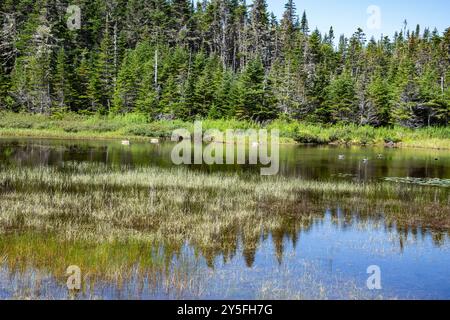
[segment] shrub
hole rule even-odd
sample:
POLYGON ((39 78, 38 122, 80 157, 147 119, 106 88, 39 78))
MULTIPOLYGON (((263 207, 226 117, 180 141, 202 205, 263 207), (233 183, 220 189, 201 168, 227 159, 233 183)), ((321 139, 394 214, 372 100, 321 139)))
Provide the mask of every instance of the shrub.
POLYGON ((132 135, 144 137, 152 137, 167 138, 171 136, 171 131, 168 131, 167 128, 163 128, 160 126, 156 124, 147 124, 145 125, 134 125, 127 128, 126 133, 132 135))
POLYGON ((294 140, 299 143, 312 144, 326 144, 330 142, 326 137, 316 134, 314 134, 308 131, 301 129, 297 131, 295 135, 294 140))

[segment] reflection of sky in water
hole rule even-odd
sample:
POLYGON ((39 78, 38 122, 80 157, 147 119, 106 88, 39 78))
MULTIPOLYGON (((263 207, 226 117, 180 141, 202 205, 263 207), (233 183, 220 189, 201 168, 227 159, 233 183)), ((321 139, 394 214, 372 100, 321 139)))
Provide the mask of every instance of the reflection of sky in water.
MULTIPOLYGON (((395 231, 388 231, 382 222, 372 222, 345 224, 344 220, 332 218, 331 214, 327 213, 324 219, 317 219, 311 228, 300 233, 294 246, 292 239, 285 238, 283 242, 282 257, 275 253, 280 251, 271 235, 261 243, 252 257, 245 257, 241 246, 232 260, 225 263, 223 257, 216 257, 213 269, 208 267, 204 258, 194 263, 196 254, 187 244, 182 251, 182 258, 174 258, 173 265, 182 265, 187 274, 189 285, 178 293, 172 289, 162 286, 139 285, 140 281, 130 281, 119 288, 112 284, 97 283, 91 297, 101 297, 105 299, 123 299, 132 298, 155 299, 175 298, 240 299, 251 298, 284 299, 311 298, 315 299, 382 298, 405 298, 450 299, 450 252, 449 239, 445 238, 439 246, 434 242, 430 234, 419 235, 414 240, 411 233, 406 237, 395 231), (366 286, 367 275, 366 270, 369 265, 377 265, 381 267, 383 291, 369 291, 366 286), (254 263, 248 268, 249 260, 254 263)), ((33 280, 26 277, 11 277, 3 268, 0 272, 0 298, 8 298, 18 283, 24 282, 24 287, 32 287, 33 280)), ((49 278, 40 285, 41 297, 65 297, 67 293, 63 284, 59 285, 49 278)))
MULTIPOLYGON (((395 232, 386 232, 383 226, 354 226, 344 229, 331 223, 330 217, 328 214, 324 221, 316 223, 311 230, 301 233, 294 248, 291 240, 284 240, 284 252, 281 266, 276 258, 274 243, 271 238, 267 239, 257 252, 252 269, 245 268, 245 259, 239 258, 227 265, 218 262, 217 267, 220 271, 212 282, 219 283, 223 273, 229 274, 223 278, 229 279, 235 271, 240 279, 244 279, 245 287, 238 292, 241 298, 252 296, 258 291, 258 285, 265 281, 271 282, 274 290, 286 288, 293 290, 293 297, 300 296, 304 289, 307 298, 311 292, 311 288, 302 288, 302 284, 323 284, 328 298, 339 298, 340 294, 348 295, 356 293, 356 297, 367 298, 381 295, 387 298, 450 298, 450 248, 448 242, 437 248, 429 234, 422 239, 415 240, 409 239, 402 250, 395 232), (367 269, 371 265, 381 266, 383 290, 370 292, 366 289, 367 269), (311 282, 304 280, 311 276, 311 282)), ((280 292, 280 298, 284 293, 288 299, 291 294, 280 292)), ((313 297, 321 297, 315 293, 313 297)))

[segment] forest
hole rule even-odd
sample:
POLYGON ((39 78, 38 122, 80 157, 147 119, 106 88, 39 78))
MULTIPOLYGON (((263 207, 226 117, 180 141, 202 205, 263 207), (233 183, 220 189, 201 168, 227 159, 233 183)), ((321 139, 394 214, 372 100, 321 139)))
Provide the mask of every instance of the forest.
POLYGON ((283 16, 278 19, 268 8, 265 0, 255 0, 250 4, 243 0, 206 0, 195 2, 187 0, 4 0, 0 4, 0 109, 9 111, 48 115, 70 113, 102 115, 136 113, 145 115, 150 120, 236 119, 264 123, 277 119, 329 124, 345 124, 418 128, 430 126, 447 126, 450 118, 450 29, 440 30, 411 26, 404 20, 402 28, 393 35, 368 39, 359 27, 351 37, 336 35, 332 26, 327 31, 310 28, 307 13, 295 6, 293 0, 287 0, 283 16), (71 4, 81 8, 81 29, 67 28, 71 13, 66 10, 71 4))

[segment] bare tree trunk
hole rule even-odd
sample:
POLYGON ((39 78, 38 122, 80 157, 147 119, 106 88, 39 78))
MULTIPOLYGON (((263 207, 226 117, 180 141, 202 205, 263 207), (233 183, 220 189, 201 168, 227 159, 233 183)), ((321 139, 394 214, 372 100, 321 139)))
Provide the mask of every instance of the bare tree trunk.
POLYGON ((154 82, 155 90, 159 89, 158 88, 158 49, 155 50, 155 54, 154 71, 154 82))
POLYGON ((118 53, 117 34, 117 21, 115 21, 114 28, 114 70, 113 83, 115 89, 117 80, 116 82, 116 80, 118 67, 118 53))

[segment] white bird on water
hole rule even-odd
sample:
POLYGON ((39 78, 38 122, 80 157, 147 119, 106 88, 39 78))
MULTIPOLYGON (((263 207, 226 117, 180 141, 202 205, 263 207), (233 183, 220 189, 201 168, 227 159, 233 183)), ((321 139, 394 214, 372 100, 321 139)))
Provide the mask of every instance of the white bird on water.
POLYGON ((122 145, 129 146, 131 145, 130 141, 128 140, 123 140, 122 143, 122 145))
POLYGON ((345 159, 345 155, 339 155, 338 158, 340 160, 344 160, 345 159))

